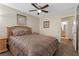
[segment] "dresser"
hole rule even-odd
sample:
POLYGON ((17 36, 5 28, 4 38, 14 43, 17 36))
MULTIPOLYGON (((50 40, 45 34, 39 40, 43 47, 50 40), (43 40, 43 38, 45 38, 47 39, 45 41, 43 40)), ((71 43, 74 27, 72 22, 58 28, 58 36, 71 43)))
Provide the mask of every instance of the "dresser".
POLYGON ((3 37, 0 37, 0 53, 4 52, 8 50, 7 47, 7 38, 3 37))

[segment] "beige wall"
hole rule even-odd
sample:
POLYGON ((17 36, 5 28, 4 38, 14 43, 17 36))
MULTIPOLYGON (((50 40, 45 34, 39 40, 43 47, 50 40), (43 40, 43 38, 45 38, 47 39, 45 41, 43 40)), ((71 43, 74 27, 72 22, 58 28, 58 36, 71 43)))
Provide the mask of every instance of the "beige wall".
POLYGON ((53 17, 46 17, 48 18, 44 17, 46 18, 41 18, 40 21, 40 32, 41 34, 51 36, 57 38, 59 41, 60 39, 60 30, 61 26, 60 28, 60 22, 61 20, 60 19, 56 17, 57 18, 53 17), (45 21, 48 20, 49 22, 49 28, 43 28, 43 21, 45 21))
POLYGON ((5 36, 6 36, 7 31, 6 33, 6 27, 8 26, 12 26, 17 25, 17 15, 16 17, 17 13, 23 15, 27 16, 27 26, 32 27, 34 33, 35 32, 39 32, 39 18, 35 17, 36 16, 29 15, 14 9, 10 8, 6 6, 0 5, 0 6, 2 9, 0 12, 4 14, 0 14, 0 37, 5 36), (2 10, 3 10, 3 11, 2 12, 2 10))
POLYGON ((30 15, 31 16, 27 15, 27 26, 32 27, 32 31, 35 32, 39 33, 39 25, 40 21, 39 18, 35 17, 30 15))

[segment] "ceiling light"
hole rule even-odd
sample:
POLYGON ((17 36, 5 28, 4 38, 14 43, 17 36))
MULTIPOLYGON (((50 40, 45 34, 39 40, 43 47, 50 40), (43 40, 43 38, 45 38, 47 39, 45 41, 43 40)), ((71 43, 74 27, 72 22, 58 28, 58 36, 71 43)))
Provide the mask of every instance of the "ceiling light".
POLYGON ((37 10, 38 14, 39 13, 43 12, 41 10, 37 10))

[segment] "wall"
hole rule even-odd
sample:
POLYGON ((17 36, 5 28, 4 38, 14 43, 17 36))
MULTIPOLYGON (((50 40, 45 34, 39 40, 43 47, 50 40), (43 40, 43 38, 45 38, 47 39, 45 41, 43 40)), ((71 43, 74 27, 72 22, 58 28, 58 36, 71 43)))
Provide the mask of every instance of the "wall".
POLYGON ((17 18, 15 16, 17 15, 13 14, 9 15, 11 14, 7 15, 1 15, 0 18, 0 36, 6 36, 5 32, 6 34, 6 28, 7 26, 11 26, 16 25, 16 20, 13 19, 17 18))
POLYGON ((61 29, 60 24, 60 19, 54 16, 52 17, 45 17, 40 19, 40 33, 44 35, 52 36, 58 39, 59 41, 60 39, 60 27, 61 29), (43 21, 47 21, 45 20, 49 20, 49 28, 43 28, 43 21))
POLYGON ((30 15, 22 12, 18 10, 10 8, 6 6, 2 5, 0 5, 1 9, 0 7, 0 13, 3 13, 1 14, 0 15, 0 37, 8 35, 7 34, 6 27, 9 26, 13 26, 17 25, 17 15, 16 17, 17 13, 23 15, 27 16, 27 26, 32 27, 34 33, 35 32, 39 32, 39 19, 37 17, 33 16, 30 15))
POLYGON ((72 30, 73 26, 73 21, 76 19, 73 17, 71 17, 67 20, 69 20, 68 25, 68 35, 70 39, 73 39, 73 28, 72 30))
POLYGON ((40 21, 39 18, 35 17, 30 15, 31 16, 27 15, 27 26, 32 27, 32 31, 35 32, 39 33, 39 28, 40 24, 39 26, 40 21))
POLYGON ((73 31, 72 34, 73 32, 73 38, 72 36, 73 40, 73 45, 76 52, 77 49, 76 48, 77 44, 76 46, 77 40, 77 33, 76 24, 76 20, 74 20, 73 23, 73 29, 72 27, 73 31))
POLYGON ((73 29, 74 27, 73 34, 73 45, 76 52, 78 50, 76 49, 77 47, 76 43, 77 45, 77 23, 76 19, 77 15, 76 17, 77 13, 77 5, 74 11, 74 16, 75 18, 73 22, 73 29))

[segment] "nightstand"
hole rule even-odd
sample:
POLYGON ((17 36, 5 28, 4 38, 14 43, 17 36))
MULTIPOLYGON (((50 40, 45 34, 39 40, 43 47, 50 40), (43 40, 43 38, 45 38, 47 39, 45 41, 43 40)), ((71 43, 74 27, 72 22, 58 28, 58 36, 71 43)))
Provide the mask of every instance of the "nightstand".
POLYGON ((4 52, 8 50, 7 47, 7 38, 0 37, 0 53, 4 52))

